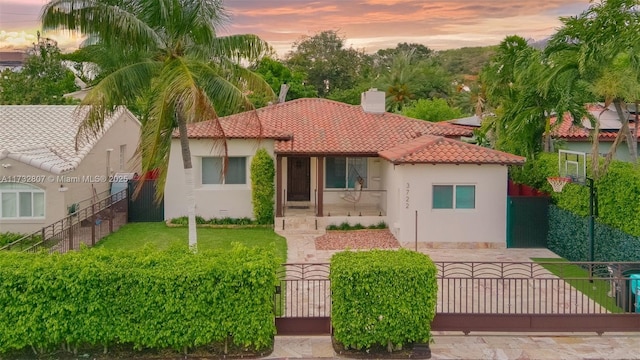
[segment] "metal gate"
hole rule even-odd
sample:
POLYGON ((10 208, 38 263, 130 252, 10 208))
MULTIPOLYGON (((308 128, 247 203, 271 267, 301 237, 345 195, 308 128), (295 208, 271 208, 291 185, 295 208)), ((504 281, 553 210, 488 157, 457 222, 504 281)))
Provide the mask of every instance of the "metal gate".
POLYGON ((507 201, 507 248, 547 248, 548 218, 549 197, 541 196, 508 196, 507 201))
POLYGON ((131 180, 128 184, 129 207, 128 220, 130 222, 160 222, 164 221, 164 204, 162 199, 159 203, 155 203, 155 180, 145 180, 142 189, 135 199, 133 195, 138 184, 138 180, 131 180))
MULTIPOLYGON (((433 331, 460 331, 466 334, 472 331, 523 332, 594 332, 631 331, 640 332, 640 263, 532 262, 437 262, 438 298, 435 318, 431 327, 433 331)), ((329 273, 329 263, 316 264, 283 264, 275 297, 276 326, 278 335, 331 334, 331 303, 329 273)))
POLYGON ((331 306, 329 271, 329 263, 287 263, 282 266, 279 276, 279 284, 276 289, 274 304, 274 311, 276 315, 277 335, 318 335, 331 333, 331 324, 330 320, 331 306))
POLYGON ((437 262, 438 282, 439 290, 436 315, 431 329, 442 331, 461 331, 467 334, 471 331, 530 332, 534 331, 553 332, 591 331, 600 334, 613 331, 640 331, 640 275, 637 283, 631 283, 634 277, 628 269, 637 269, 640 274, 640 264, 627 263, 511 262, 489 263, 459 262, 437 262))

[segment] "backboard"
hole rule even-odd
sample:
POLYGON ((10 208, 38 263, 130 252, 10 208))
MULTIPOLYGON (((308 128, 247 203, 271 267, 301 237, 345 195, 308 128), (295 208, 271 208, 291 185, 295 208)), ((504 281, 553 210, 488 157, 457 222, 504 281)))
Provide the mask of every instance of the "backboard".
POLYGON ((559 176, 562 177, 570 177, 574 183, 585 184, 586 180, 586 154, 587 153, 560 149, 558 158, 559 176))

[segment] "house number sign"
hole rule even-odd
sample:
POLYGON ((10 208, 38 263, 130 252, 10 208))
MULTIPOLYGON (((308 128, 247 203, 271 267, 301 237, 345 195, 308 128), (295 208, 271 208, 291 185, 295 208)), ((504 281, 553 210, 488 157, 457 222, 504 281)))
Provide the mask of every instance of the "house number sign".
POLYGON ((410 183, 407 182, 405 188, 405 209, 409 209, 410 205, 410 183))

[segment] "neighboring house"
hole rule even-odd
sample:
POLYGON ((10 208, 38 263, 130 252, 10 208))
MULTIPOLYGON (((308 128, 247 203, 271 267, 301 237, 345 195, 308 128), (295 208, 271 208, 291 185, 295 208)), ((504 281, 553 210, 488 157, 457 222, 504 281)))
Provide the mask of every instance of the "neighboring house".
MULTIPOLYGON (((551 133, 555 149, 560 148, 587 153, 591 153, 592 149, 591 132, 593 128, 589 120, 585 118, 581 122, 582 125, 573 124, 572 118, 570 114, 564 114, 562 123, 554 127, 551 133)), ((606 154, 609 150, 615 139, 621 126, 617 112, 612 104, 607 110, 601 105, 591 105, 588 109, 595 118, 599 119, 600 125, 599 138, 599 150, 600 154, 606 154)), ((626 141, 618 146, 615 159, 623 161, 630 161, 630 154, 626 141)), ((633 135, 635 125, 636 113, 635 105, 628 103, 626 116, 628 116, 630 129, 633 135)), ((555 125, 557 118, 555 117, 551 119, 551 123, 555 125)), ((635 136, 636 141, 640 140, 640 132, 635 136)))
POLYGON ((105 121, 104 128, 93 137, 76 142, 79 120, 78 107, 72 105, 20 106, 0 106, 0 232, 13 232, 26 233, 35 231, 67 216, 71 205, 93 197, 110 189, 109 176, 121 172, 135 172, 130 160, 138 144, 141 123, 127 109, 121 108, 110 118, 105 121))
MULTIPOLYGON (((384 112, 384 92, 364 92, 362 106, 355 106, 324 99, 299 99, 221 118, 222 129, 216 128, 212 121, 191 124, 188 128, 196 191, 196 214, 205 217, 252 217, 250 174, 250 163, 257 148, 262 147, 273 156, 276 166, 276 222, 280 227, 283 216, 307 206, 306 215, 321 226, 346 221, 365 225, 385 221, 400 242, 413 242, 417 235, 418 241, 436 243, 481 243, 504 248, 506 240, 507 165, 524 163, 524 158, 460 142, 459 138, 471 135, 471 131, 446 123, 433 123, 384 112), (229 159, 226 175, 222 172, 221 129, 227 137, 229 159)), ((175 138, 172 144, 164 202, 166 219, 186 215, 184 174, 179 140, 175 138)))

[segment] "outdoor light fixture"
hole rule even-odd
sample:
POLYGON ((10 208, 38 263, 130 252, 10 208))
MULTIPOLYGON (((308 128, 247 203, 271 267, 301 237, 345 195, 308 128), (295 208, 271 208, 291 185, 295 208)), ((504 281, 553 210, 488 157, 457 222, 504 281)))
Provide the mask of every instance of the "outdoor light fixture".
POLYGON ((62 184, 60 184, 60 186, 58 190, 60 192, 66 192, 68 189, 68 187, 66 187, 62 184))

